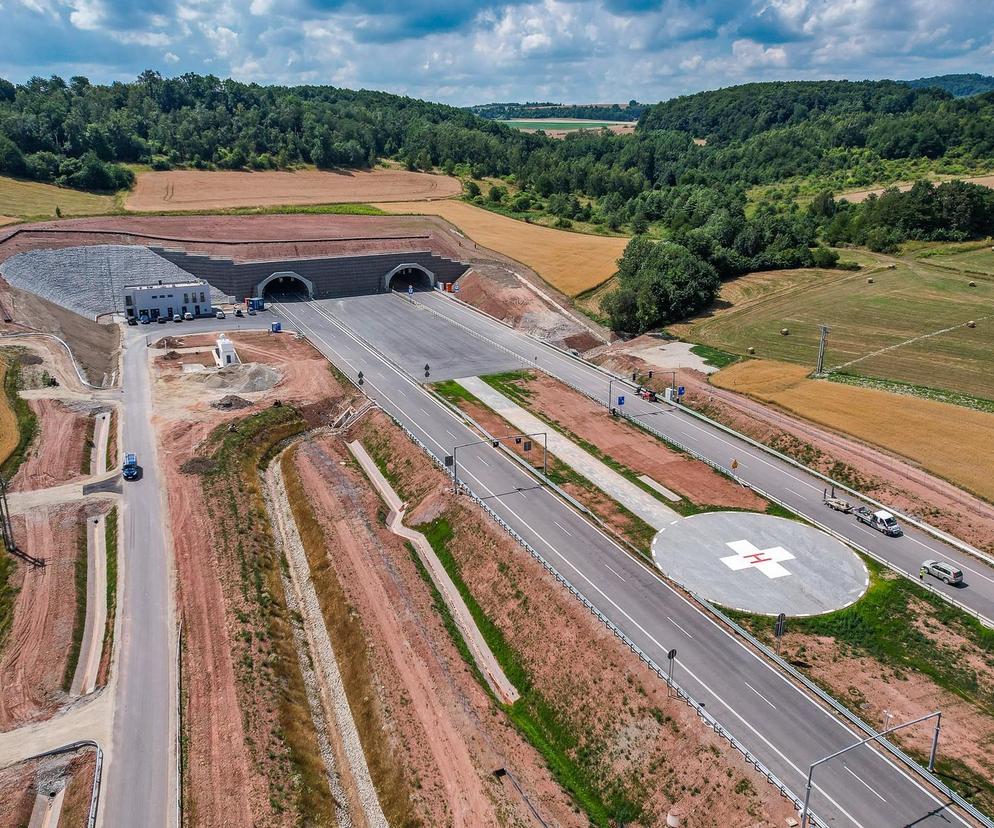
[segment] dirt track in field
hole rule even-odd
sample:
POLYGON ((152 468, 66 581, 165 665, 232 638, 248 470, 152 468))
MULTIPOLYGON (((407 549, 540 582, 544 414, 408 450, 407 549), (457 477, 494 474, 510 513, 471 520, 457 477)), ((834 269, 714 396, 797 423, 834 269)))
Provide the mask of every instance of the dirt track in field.
POLYGON ((712 376, 712 384, 777 406, 811 421, 877 446, 918 463, 926 469, 988 500, 994 500, 994 483, 988 471, 994 466, 994 415, 928 400, 821 380, 807 380, 808 368, 779 362, 751 360, 735 364, 712 376))
POLYGON ((132 211, 195 210, 269 206, 402 201, 444 198, 461 193, 461 184, 457 178, 403 170, 376 169, 372 170, 326 171, 315 170, 246 172, 236 171, 211 172, 192 170, 154 171, 139 174, 134 189, 125 202, 125 208, 132 211))
MULTIPOLYGON (((866 200, 871 194, 875 195, 879 195, 887 188, 876 188, 865 190, 841 193, 835 197, 839 199, 844 199, 852 203, 859 203, 866 200)), ((988 187, 994 187, 994 175, 988 175, 961 179, 966 182, 988 187)), ((889 186, 896 187, 901 191, 909 191, 913 185, 913 182, 904 182, 889 186)), ((936 181, 932 183, 938 184, 943 182, 942 181, 936 181)), ((945 178, 942 180, 956 180, 951 178, 945 178)))
POLYGON ((612 276, 617 271, 617 262, 628 242, 627 238, 597 236, 548 228, 505 217, 461 201, 447 200, 430 203, 412 202, 383 203, 375 205, 389 212, 437 215, 449 221, 476 242, 530 267, 555 288, 570 296, 574 296, 600 284, 612 276))

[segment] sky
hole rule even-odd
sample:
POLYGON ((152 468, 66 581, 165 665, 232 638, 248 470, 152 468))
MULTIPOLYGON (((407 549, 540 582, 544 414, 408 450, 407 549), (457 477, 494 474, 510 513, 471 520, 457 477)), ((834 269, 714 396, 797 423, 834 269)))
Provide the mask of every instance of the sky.
POLYGON ((132 80, 146 68, 171 76, 193 72, 259 83, 332 85, 383 90, 458 105, 504 101, 600 102, 657 101, 684 94, 757 80, 844 78, 910 78, 955 72, 994 74, 994 4, 986 0, 631 0, 528 0, 500 3, 469 0, 111 0, 0 0, 0 76, 19 83, 34 75, 85 76, 97 83, 132 80))

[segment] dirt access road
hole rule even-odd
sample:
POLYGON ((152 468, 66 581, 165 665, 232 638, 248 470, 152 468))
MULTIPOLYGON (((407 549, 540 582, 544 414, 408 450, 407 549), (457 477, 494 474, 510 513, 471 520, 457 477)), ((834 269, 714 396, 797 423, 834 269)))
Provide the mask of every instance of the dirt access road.
POLYGON ((246 172, 238 171, 209 172, 193 170, 156 171, 139 173, 134 189, 125 202, 126 209, 137 212, 171 210, 204 210, 243 207, 430 200, 461 194, 462 187, 458 178, 404 170, 379 168, 370 170, 328 171, 315 170, 246 172))

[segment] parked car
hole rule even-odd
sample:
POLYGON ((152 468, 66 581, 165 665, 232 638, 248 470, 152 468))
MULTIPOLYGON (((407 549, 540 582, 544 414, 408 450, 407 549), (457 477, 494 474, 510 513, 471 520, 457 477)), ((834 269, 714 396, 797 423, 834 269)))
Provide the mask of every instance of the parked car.
POLYGON ((159 324, 163 324, 167 322, 168 321, 168 317, 164 315, 160 315, 157 319, 157 323, 159 324))
POLYGON ((241 308, 236 308, 235 311, 235 316, 238 317, 242 317, 245 315, 244 314, 241 308))
POLYGON ((255 308, 249 305, 248 310, 248 315, 252 316, 253 315, 257 315, 257 312, 255 308))
POLYGON ((138 320, 133 316, 131 316, 127 318, 128 325, 133 326, 137 326, 138 322, 138 320))
POLYGON ((225 313, 222 309, 217 309, 215 315, 216 319, 225 319, 226 317, 225 313))
POLYGON ((194 315, 190 312, 185 312, 183 315, 184 320, 189 321, 195 320, 194 319, 194 315))
POLYGON ((146 314, 141 314, 139 318, 139 322, 144 325, 150 324, 150 317, 146 314))
POLYGON ((175 323, 179 323, 182 321, 182 317, 178 314, 174 314, 172 318, 173 322, 175 323))
POLYGON ((927 560, 922 563, 922 571, 948 584, 958 584, 962 582, 963 578, 962 572, 947 562, 935 560, 927 560))

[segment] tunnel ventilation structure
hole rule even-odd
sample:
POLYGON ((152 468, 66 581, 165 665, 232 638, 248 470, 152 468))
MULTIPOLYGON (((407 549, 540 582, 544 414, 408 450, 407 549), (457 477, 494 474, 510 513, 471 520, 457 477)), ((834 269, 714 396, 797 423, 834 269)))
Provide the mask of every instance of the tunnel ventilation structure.
POLYGON ((402 263, 391 270, 384 276, 384 290, 388 292, 393 290, 406 291, 410 285, 416 290, 433 290, 436 284, 435 274, 418 263, 402 263))
POLYGON ((289 271, 273 272, 258 284, 255 295, 261 297, 267 298, 280 294, 289 294, 310 300, 314 298, 314 286, 312 282, 296 273, 289 271))

